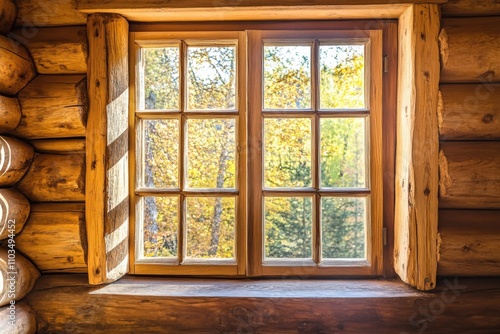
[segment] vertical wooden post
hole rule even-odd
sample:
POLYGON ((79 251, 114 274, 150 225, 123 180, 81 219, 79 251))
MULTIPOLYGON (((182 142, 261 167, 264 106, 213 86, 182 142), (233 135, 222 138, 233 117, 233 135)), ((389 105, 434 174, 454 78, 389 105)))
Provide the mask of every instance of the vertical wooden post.
POLYGON ((395 237, 394 256, 396 272, 403 281, 421 290, 429 290, 436 287, 437 255, 438 187, 438 152, 439 148, 437 110, 440 66, 439 61, 438 38, 440 23, 439 5, 411 5, 399 20, 399 60, 396 168, 395 237))
POLYGON ((128 271, 128 217, 129 213, 128 180, 128 23, 122 16, 108 14, 93 14, 88 17, 87 31, 89 40, 89 57, 88 86, 90 106, 88 116, 86 142, 87 163, 86 182, 86 215, 88 250, 89 284, 99 284, 115 281, 128 271))

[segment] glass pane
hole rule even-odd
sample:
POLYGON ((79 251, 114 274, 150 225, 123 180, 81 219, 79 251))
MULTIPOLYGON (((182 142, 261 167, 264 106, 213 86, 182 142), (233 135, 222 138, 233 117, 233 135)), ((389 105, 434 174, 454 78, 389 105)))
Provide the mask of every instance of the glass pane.
POLYGON ((265 258, 312 258, 312 199, 309 197, 266 197, 264 201, 265 219, 265 258))
POLYGON ((143 186, 147 188, 178 188, 179 134, 179 121, 176 119, 165 119, 161 120, 143 120, 144 159, 143 180, 143 186))
POLYGON ((323 198, 321 202, 322 244, 322 258, 348 258, 361 259, 366 258, 365 244, 366 234, 366 198, 338 198, 331 197, 327 198, 323 198))
POLYGON ((142 49, 142 55, 144 70, 144 75, 141 90, 141 95, 139 109, 154 110, 159 110, 163 109, 170 110, 179 110, 180 93, 179 86, 179 47, 164 47, 162 48, 146 48, 142 49))
POLYGON ((193 110, 228 110, 235 109, 236 103, 235 99, 236 85, 236 46, 226 46, 222 47, 214 46, 210 47, 188 47, 188 64, 187 72, 188 94, 188 109, 193 110))
POLYGON ((143 243, 144 247, 143 252, 144 257, 177 257, 178 231, 178 197, 145 197, 141 199, 143 208, 143 243))
POLYGON ((320 103, 322 109, 338 109, 365 108, 364 73, 364 45, 320 45, 320 103))
POLYGON ((187 163, 187 188, 235 188, 236 156, 235 135, 236 119, 220 119, 190 119, 187 121, 188 127, 187 137, 188 142, 187 163))
POLYGON ((190 197, 186 199, 187 247, 187 257, 192 258, 221 258, 226 259, 235 258, 235 231, 236 221, 235 198, 231 197, 190 197))
POLYGON ((264 165, 264 181, 265 187, 311 187, 311 119, 307 118, 267 118, 264 122, 264 138, 265 142, 264 165))
POLYGON ((365 187, 366 167, 365 142, 365 118, 322 118, 320 122, 321 140, 321 146, 320 150, 321 158, 321 187, 365 187))
POLYGON ((311 46, 264 46, 264 109, 311 109, 311 46))

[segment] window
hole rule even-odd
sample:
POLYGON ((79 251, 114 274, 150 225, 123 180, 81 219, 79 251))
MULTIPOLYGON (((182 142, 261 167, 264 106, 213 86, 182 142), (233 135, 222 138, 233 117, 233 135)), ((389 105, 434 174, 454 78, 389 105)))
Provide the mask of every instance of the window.
POLYGON ((133 204, 135 212, 131 226, 135 236, 131 270, 135 274, 224 275, 273 276, 278 275, 380 275, 382 263, 382 152, 381 127, 382 43, 380 31, 324 30, 251 30, 239 32, 132 32, 134 74, 131 78, 135 93, 132 99, 131 123, 135 126, 133 204))

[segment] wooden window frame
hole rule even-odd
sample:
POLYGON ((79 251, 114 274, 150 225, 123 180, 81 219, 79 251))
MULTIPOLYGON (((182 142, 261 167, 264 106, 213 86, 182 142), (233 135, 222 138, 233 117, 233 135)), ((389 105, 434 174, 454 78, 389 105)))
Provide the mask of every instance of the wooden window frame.
MULTIPOLYGON (((238 266, 208 265, 166 265, 156 263, 138 263, 134 261, 136 255, 135 237, 130 238, 130 255, 131 263, 128 271, 133 274, 202 275, 238 276, 242 277, 255 276, 297 275, 308 276, 377 276, 383 274, 383 248, 382 209, 383 201, 381 139, 382 125, 382 97, 380 88, 382 84, 382 31, 386 25, 377 23, 377 28, 369 30, 358 28, 360 22, 330 22, 302 22, 297 24, 283 23, 246 23, 253 29, 259 29, 266 34, 278 33, 284 36, 292 30, 302 30, 307 28, 316 37, 323 37, 343 39, 375 39, 368 44, 377 44, 376 49, 370 46, 370 65, 365 69, 369 72, 366 77, 373 77, 373 72, 378 71, 378 77, 370 80, 369 91, 370 98, 369 105, 378 107, 372 110, 369 133, 369 141, 377 141, 381 147, 370 150, 370 161, 376 156, 376 166, 370 168, 371 196, 378 195, 380 205, 372 205, 369 215, 376 225, 367 227, 367 232, 370 236, 366 263, 361 264, 357 261, 348 262, 344 265, 289 266, 285 265, 274 266, 264 266, 257 260, 263 251, 256 251, 253 242, 247 242, 255 239, 254 234, 260 229, 255 227, 254 202, 253 181, 249 180, 249 190, 245 189, 246 184, 240 184, 240 193, 248 197, 238 209, 240 226, 237 236, 239 248, 237 255, 238 266), (273 29, 277 25, 281 32, 273 29)), ((130 46, 130 88, 135 93, 136 63, 138 48, 137 41, 142 45, 152 45, 166 39, 205 38, 217 39, 217 36, 227 39, 237 33, 241 39, 252 33, 244 29, 246 24, 217 23, 210 26, 199 24, 190 25, 190 31, 183 31, 184 25, 171 24, 138 26, 131 29, 129 42, 130 46), (196 29, 204 31, 198 33, 196 29), (156 30, 169 30, 168 32, 156 30)), ((240 110, 245 110, 242 104, 246 99, 246 92, 253 85, 251 76, 248 78, 250 87, 246 86, 246 75, 240 73, 240 82, 238 89, 240 96, 245 97, 239 99, 240 110)), ((136 228, 135 224, 136 208, 135 184, 131 181, 131 214, 130 235, 135 236, 136 228)), ((244 161, 246 156, 249 165, 255 162, 251 135, 248 139, 250 143, 242 143, 248 150, 240 150, 240 161, 244 161)), ((134 124, 136 96, 131 92, 130 96, 131 114, 130 123, 134 124)), ((130 159, 131 178, 135 180, 135 159, 130 159)), ((246 173, 255 167, 240 170, 241 180, 246 180, 246 173)), ((246 49, 240 48, 246 44, 240 42, 239 56, 246 58, 246 49)), ((246 137, 247 126, 240 123, 239 131, 246 137)), ((262 56, 248 55, 248 62, 262 56)), ((135 146, 131 145, 131 155, 135 157, 135 146)), ((253 105, 252 97, 248 97, 249 105, 253 105)), ((255 130, 248 124, 249 134, 255 130)), ((252 123, 252 116, 248 113, 248 121, 252 123)), ((240 64, 245 64, 246 59, 240 59, 240 64)), ((144 114, 155 114, 154 110, 144 114)), ((130 141, 135 144, 135 137, 130 141)), ((250 62, 248 66, 256 66, 250 62)))

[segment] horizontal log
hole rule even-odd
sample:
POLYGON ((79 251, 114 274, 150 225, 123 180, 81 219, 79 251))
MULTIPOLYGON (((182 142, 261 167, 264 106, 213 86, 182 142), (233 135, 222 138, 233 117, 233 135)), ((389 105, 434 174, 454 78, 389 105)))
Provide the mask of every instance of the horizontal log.
POLYGON ((500 240, 500 210, 440 210, 439 215, 439 224, 440 240, 438 270, 438 275, 457 276, 500 276, 500 254, 499 250, 500 240))
POLYGON ((30 204, 26 197, 13 188, 0 188, 0 240, 7 238, 11 234, 18 234, 22 229, 30 213, 30 204))
POLYGON ((63 139, 46 139, 32 140, 28 142, 34 147, 35 151, 40 153, 55 154, 85 154, 85 138, 67 138, 63 139))
POLYGON ((0 94, 11 95, 15 95, 30 81, 35 77, 35 69, 33 63, 29 54, 25 47, 4 36, 0 35, 0 79, 0 94))
POLYGON ((10 248, 4 247, 0 247, 0 274, 1 276, 0 307, 7 305, 13 300, 17 301, 23 299, 32 289, 36 281, 40 276, 40 274, 36 268, 23 256, 17 252, 12 253, 10 248), (16 273, 14 280, 11 280, 12 276, 12 273, 16 273), (12 259, 12 254, 15 254, 15 261, 12 259))
POLYGON ((443 17, 455 17, 472 16, 476 17, 481 16, 500 16, 500 2, 497 0, 450 0, 441 6, 441 10, 443 17))
POLYGON ((413 333, 417 332, 434 333, 495 333, 500 326, 498 311, 500 304, 499 279, 448 279, 439 281, 435 292, 418 292, 400 282, 392 281, 329 281, 287 280, 247 281, 170 279, 125 277, 115 283, 104 286, 89 286, 85 275, 45 275, 39 281, 27 300, 45 326, 39 326, 39 333, 258 333, 413 333))
POLYGON ((81 201, 85 201, 85 156, 82 154, 60 155, 50 154, 40 154, 36 153, 31 166, 21 181, 17 184, 17 188, 29 199, 36 202, 54 202, 81 201))
POLYGON ((439 36, 441 59, 441 83, 448 83, 471 82, 482 83, 500 82, 500 58, 497 53, 500 48, 500 27, 497 17, 483 17, 481 18, 455 18, 442 20, 442 29, 439 36))
POLYGON ((14 185, 16 183, 24 176, 31 164, 34 156, 34 149, 28 144, 15 138, 7 136, 0 136, 0 187, 6 187, 14 185))
POLYGON ((13 0, 0 0, 0 34, 6 35, 10 30, 16 19, 17 15, 17 9, 15 4, 13 0))
POLYGON ((22 232, 15 239, 17 249, 28 257, 39 269, 43 273, 59 272, 78 273, 87 273, 86 256, 86 242, 85 223, 84 219, 85 211, 84 204, 80 203, 68 204, 69 203, 53 204, 47 204, 34 204, 29 217, 22 232))
POLYGON ((0 133, 7 133, 13 131, 18 125, 21 119, 21 111, 19 101, 15 98, 6 97, 0 95, 0 133))
POLYGON ((500 209, 500 142, 441 142, 441 148, 439 156, 439 164, 440 176, 439 187, 440 193, 439 206, 441 208, 482 209, 500 209))
POLYGON ((0 309, 0 333, 5 334, 35 334, 37 329, 37 325, 36 316, 33 310, 27 305, 23 303, 20 304, 16 303, 15 306, 15 315, 12 314, 10 306, 6 306, 0 309), (11 320, 15 318, 15 321, 11 320))
POLYGON ((87 87, 86 76, 82 75, 39 75, 20 92, 18 97, 22 108, 22 118, 20 123, 14 132, 15 135, 24 138, 32 139, 41 138, 57 138, 80 137, 85 136, 85 132, 87 115, 87 87))
POLYGON ((76 8, 76 0, 52 0, 48 2, 36 0, 17 0, 18 14, 16 26, 21 27, 30 27, 34 26, 38 27, 53 26, 60 26, 83 25, 86 23, 86 15, 80 12, 76 8))
POLYGON ((87 38, 85 26, 77 26, 73 27, 57 27, 37 28, 37 33, 31 38, 22 39, 23 29, 19 30, 14 30, 10 35, 19 36, 18 39, 24 42, 30 53, 34 62, 38 74, 85 74, 87 71, 87 38))
POLYGON ((500 84, 480 84, 441 84, 438 107, 440 139, 445 140, 500 140, 500 84))

